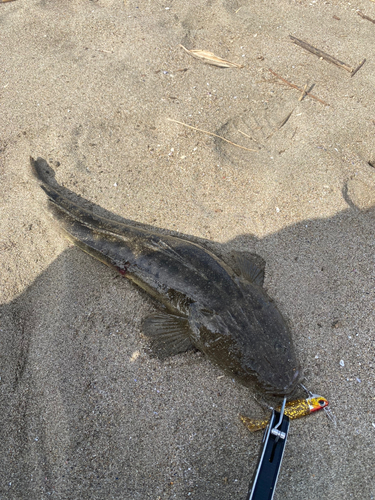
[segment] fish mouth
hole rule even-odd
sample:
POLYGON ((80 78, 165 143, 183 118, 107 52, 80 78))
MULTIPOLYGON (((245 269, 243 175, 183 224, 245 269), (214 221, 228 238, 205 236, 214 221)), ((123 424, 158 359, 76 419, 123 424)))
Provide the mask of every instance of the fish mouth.
POLYGON ((266 388, 266 392, 272 395, 277 396, 283 396, 290 397, 294 394, 297 389, 298 391, 299 383, 303 377, 303 372, 300 366, 294 370, 294 373, 292 379, 287 385, 282 388, 276 388, 269 383, 266 388))

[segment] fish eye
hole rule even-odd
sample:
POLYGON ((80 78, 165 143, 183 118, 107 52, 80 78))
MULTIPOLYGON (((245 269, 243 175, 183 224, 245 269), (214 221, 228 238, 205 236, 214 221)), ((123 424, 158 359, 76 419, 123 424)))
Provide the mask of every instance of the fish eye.
POLYGON ((320 406, 324 406, 325 404, 325 400, 322 399, 318 401, 318 402, 320 406))

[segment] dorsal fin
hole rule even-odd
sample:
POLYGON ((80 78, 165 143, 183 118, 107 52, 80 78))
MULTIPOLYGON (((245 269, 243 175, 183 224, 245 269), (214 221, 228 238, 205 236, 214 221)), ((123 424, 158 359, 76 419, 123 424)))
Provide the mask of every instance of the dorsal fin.
POLYGON ((265 274, 264 266, 265 265, 261 266, 255 261, 260 259, 263 261, 260 257, 243 252, 235 251, 233 254, 235 258, 241 277, 247 281, 257 284, 259 286, 263 286, 265 274))

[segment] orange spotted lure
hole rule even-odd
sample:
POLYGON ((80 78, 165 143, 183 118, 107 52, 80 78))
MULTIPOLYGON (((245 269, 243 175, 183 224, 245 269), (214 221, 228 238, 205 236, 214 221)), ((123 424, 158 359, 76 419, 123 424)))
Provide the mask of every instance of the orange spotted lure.
MULTIPOLYGON (((299 399, 292 401, 286 403, 284 414, 291 419, 296 419, 310 414, 314 412, 327 407, 329 403, 325 398, 315 394, 312 394, 311 396, 305 399, 299 399)), ((269 419, 251 419, 243 415, 239 415, 242 422, 245 425, 249 431, 254 432, 265 428, 269 424, 269 419)), ((275 410, 280 411, 280 406, 275 410)))

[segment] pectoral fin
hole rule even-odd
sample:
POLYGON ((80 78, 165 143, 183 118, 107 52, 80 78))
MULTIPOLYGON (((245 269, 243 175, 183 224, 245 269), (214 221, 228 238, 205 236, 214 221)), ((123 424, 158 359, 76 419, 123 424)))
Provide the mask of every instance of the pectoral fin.
POLYGON ((193 348, 190 338, 191 331, 187 319, 183 317, 160 313, 156 313, 147 317, 143 322, 142 328, 144 335, 150 339, 151 343, 151 349, 158 358, 163 359, 169 356, 184 352, 193 348))
MULTIPOLYGON (((260 265, 251 254, 247 254, 242 252, 234 252, 234 256, 242 278, 252 283, 254 283, 263 287, 265 274, 264 266, 260 265)), ((260 257, 256 256, 258 259, 264 261, 260 257)))

